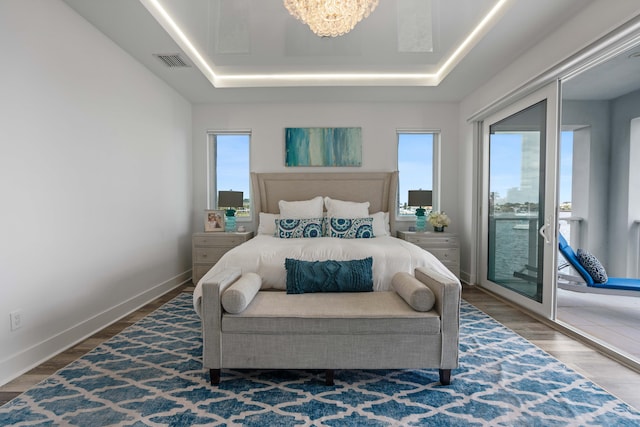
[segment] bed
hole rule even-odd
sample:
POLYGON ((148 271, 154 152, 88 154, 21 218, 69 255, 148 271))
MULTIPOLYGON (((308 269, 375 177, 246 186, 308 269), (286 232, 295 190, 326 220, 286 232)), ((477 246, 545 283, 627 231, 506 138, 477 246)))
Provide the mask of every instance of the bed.
POLYGON ((395 236, 395 210, 398 172, 371 172, 364 173, 253 173, 254 222, 258 225, 256 237, 226 253, 198 283, 194 292, 194 307, 202 319, 203 341, 203 364, 210 372, 212 385, 220 383, 221 368, 282 369, 327 369, 327 383, 333 383, 333 369, 384 369, 439 368, 441 384, 449 384, 452 369, 457 368, 460 291, 460 281, 430 253, 395 236), (348 273, 332 280, 330 287, 316 277, 333 277, 335 270, 348 273), (322 201, 319 218, 317 198, 322 201), (344 223, 357 226, 345 230, 344 223))

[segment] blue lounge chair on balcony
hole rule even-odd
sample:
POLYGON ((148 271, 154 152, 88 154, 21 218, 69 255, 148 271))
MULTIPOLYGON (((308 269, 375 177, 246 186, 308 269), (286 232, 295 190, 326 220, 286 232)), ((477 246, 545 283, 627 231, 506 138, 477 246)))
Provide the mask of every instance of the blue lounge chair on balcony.
POLYGON ((640 297, 640 279, 630 278, 616 278, 608 277, 607 281, 602 283, 596 282, 591 275, 580 262, 576 254, 563 236, 560 233, 558 237, 559 245, 559 250, 571 267, 578 272, 579 276, 575 276, 559 273, 558 286, 563 289, 580 292, 631 296, 640 297))

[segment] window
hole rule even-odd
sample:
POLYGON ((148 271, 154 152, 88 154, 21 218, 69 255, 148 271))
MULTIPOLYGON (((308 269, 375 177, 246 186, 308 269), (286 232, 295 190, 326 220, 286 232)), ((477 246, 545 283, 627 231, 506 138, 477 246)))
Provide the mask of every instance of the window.
POLYGON ((573 169, 573 131, 561 131, 560 150, 559 199, 561 211, 571 211, 572 203, 572 191, 573 169))
POLYGON ((250 141, 251 133, 247 131, 223 131, 219 132, 209 132, 208 137, 208 209, 217 209, 218 191, 243 191, 244 206, 238 209, 236 215, 239 221, 251 219, 250 186, 250 141))
POLYGON ((416 207, 408 207, 408 190, 432 190, 433 210, 437 210, 439 205, 439 185, 437 165, 439 142, 439 133, 432 131, 398 131, 398 163, 399 179, 398 212, 399 216, 414 216, 416 207))
POLYGON ((558 209, 559 231, 572 246, 578 247, 581 241, 582 227, 582 218, 588 218, 588 194, 580 191, 573 193, 574 183, 588 182, 590 173, 589 162, 589 151, 591 130, 590 126, 576 125, 574 126, 563 126, 560 136, 559 146, 558 203, 558 209), (575 164, 582 166, 574 168, 575 164), (575 150, 578 146, 581 150, 575 150))

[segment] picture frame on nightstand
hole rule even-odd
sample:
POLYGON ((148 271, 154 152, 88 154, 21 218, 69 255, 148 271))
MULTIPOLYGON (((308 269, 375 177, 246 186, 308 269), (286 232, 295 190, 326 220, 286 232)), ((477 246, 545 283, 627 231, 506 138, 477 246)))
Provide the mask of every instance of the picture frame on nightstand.
POLYGON ((223 232, 225 229, 225 210, 205 210, 205 232, 223 232))

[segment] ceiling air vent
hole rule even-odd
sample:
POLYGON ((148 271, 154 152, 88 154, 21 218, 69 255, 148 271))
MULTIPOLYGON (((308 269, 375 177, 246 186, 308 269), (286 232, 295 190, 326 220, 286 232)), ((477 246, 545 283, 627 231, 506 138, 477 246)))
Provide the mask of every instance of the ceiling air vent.
POLYGON ((179 54, 153 54, 157 58, 166 66, 171 68, 191 67, 179 54))

